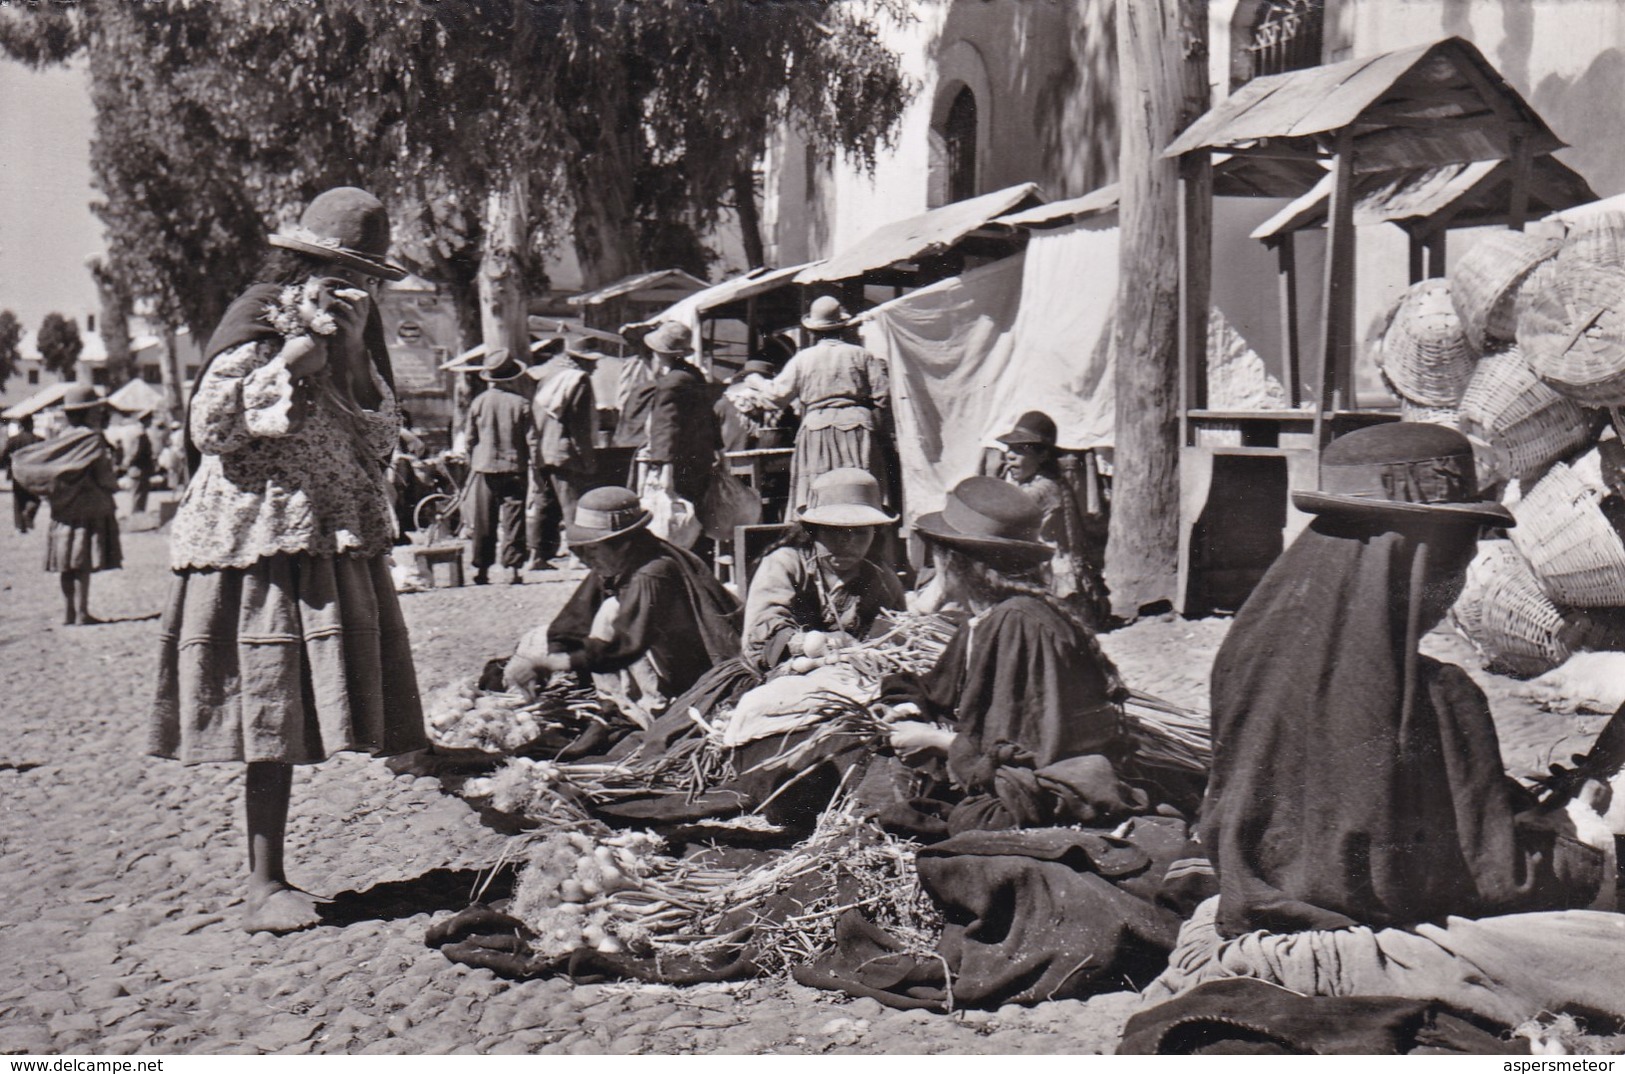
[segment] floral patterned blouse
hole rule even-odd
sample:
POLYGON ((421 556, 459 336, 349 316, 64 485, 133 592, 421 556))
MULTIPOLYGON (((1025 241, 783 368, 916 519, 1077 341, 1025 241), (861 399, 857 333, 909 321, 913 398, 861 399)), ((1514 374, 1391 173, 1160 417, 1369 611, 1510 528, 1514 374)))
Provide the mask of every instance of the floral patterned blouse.
POLYGON ((393 543, 393 521, 385 467, 399 435, 400 415, 393 393, 374 368, 371 375, 383 399, 377 411, 360 411, 367 458, 349 431, 346 416, 318 396, 301 420, 291 417, 289 406, 298 389, 280 354, 280 339, 244 343, 217 356, 205 372, 190 409, 189 429, 204 458, 183 497, 172 526, 171 568, 247 568, 261 558, 285 553, 318 555, 353 554, 370 557, 385 554, 393 543))

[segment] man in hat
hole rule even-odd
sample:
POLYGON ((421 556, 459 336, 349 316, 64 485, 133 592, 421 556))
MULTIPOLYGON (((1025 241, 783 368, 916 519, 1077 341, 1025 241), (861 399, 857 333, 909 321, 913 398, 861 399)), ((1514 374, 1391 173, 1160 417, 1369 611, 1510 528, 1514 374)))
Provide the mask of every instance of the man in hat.
POLYGON ((583 337, 564 337, 560 354, 526 372, 538 383, 531 401, 535 448, 532 458, 530 496, 527 502, 527 541, 531 556, 531 569, 545 569, 547 561, 559 553, 559 524, 573 517, 577 500, 591 484, 597 465, 594 435, 598 415, 591 375, 601 355, 587 348, 583 337))
POLYGON ((741 451, 782 446, 783 428, 789 412, 778 405, 764 393, 764 386, 777 375, 777 367, 763 359, 753 358, 748 360, 729 383, 715 405, 724 451, 741 451))
POLYGON ((1199 839, 1218 874, 1217 935, 1388 927, 1585 905, 1598 891, 1612 846, 1585 846, 1557 801, 1543 806, 1506 775, 1486 697, 1463 670, 1422 655, 1418 647, 1459 596, 1482 529, 1509 527, 1515 520, 1500 503, 1480 500, 1471 444, 1456 430, 1426 423, 1392 423, 1359 430, 1334 441, 1321 455, 1321 492, 1294 492, 1293 504, 1317 517, 1276 561, 1240 610, 1211 673, 1214 757, 1199 839))
POLYGON ((611 697, 628 717, 645 726, 714 664, 740 655, 739 604, 716 580, 697 557, 648 533, 651 516, 629 489, 604 486, 581 496, 566 535, 572 550, 591 570, 546 630, 527 633, 505 671, 507 684, 527 691, 550 672, 570 672, 593 674, 602 692, 611 697))
POLYGON ((532 429, 531 410, 523 388, 529 382, 523 366, 503 347, 486 354, 479 377, 490 386, 471 403, 466 424, 470 465, 468 499, 476 584, 488 584, 490 566, 499 561, 512 570, 511 582, 519 584, 525 557, 524 511, 530 462, 532 429))
POLYGON ((686 359, 693 353, 692 333, 686 326, 666 321, 643 341, 654 357, 657 372, 649 413, 649 440, 644 453, 656 480, 663 480, 672 491, 698 507, 708 489, 721 440, 712 395, 703 373, 686 359))
POLYGON ((4 467, 11 484, 14 525, 19 534, 28 533, 32 528, 41 499, 18 484, 12 472, 12 457, 20 449, 41 442, 42 438, 34 432, 32 415, 25 415, 18 421, 18 432, 9 437, 0 451, 0 462, 4 467))

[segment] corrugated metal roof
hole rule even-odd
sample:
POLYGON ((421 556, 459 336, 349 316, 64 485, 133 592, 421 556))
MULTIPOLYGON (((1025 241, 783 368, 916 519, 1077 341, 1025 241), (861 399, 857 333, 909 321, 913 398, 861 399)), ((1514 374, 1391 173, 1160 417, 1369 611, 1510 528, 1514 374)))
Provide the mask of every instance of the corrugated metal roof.
POLYGON ((1060 226, 1088 216, 1115 211, 1120 207, 1120 184, 1112 183, 1080 197, 1051 202, 997 217, 993 223, 1017 227, 1060 226))
POLYGON ((655 326, 664 321, 675 321, 682 324, 691 324, 708 311, 753 297, 794 283, 794 277, 800 272, 822 262, 809 262, 781 268, 759 268, 716 284, 686 297, 654 316, 642 321, 623 326, 626 331, 655 326))
MULTIPOLYGON (((1367 178, 1355 195, 1352 219, 1357 226, 1425 220, 1449 209, 1452 226, 1464 227, 1497 222, 1506 214, 1512 166, 1507 161, 1480 161, 1367 178)), ((1532 161, 1527 212, 1533 217, 1588 202, 1596 196, 1581 175, 1549 155, 1532 161)), ((1284 233, 1324 225, 1331 184, 1330 175, 1252 232, 1252 237, 1264 241, 1284 233)))
POLYGON ((1243 153, 1261 143, 1301 141, 1356 125, 1367 127, 1356 149, 1357 168, 1370 171, 1395 166, 1454 163, 1507 157, 1514 125, 1494 120, 1505 111, 1522 120, 1530 136, 1530 152, 1540 156, 1565 145, 1470 42, 1454 37, 1431 44, 1252 80, 1196 121, 1169 146, 1164 156, 1177 156, 1203 147, 1243 153))
POLYGON ((854 245, 800 272, 794 281, 802 284, 846 280, 899 263, 942 252, 997 218, 1020 208, 1045 201, 1036 184, 1030 182, 950 204, 880 227, 854 245))
POLYGON ((569 297, 566 302, 573 306, 595 305, 615 298, 655 289, 676 289, 686 293, 703 289, 708 286, 706 282, 680 269, 667 269, 627 276, 593 291, 569 297))

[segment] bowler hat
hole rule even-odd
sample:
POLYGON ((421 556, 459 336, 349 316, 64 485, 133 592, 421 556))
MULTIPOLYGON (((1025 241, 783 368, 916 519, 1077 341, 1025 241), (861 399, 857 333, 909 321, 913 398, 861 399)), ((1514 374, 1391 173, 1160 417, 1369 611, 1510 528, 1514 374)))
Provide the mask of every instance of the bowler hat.
POLYGON ((883 512, 880 485, 872 474, 863 469, 847 467, 829 471, 813 479, 809 490, 810 502, 798 512, 798 519, 805 524, 839 527, 854 527, 883 525, 896 522, 897 518, 883 512))
POLYGON ((1043 514, 1037 502, 1016 486, 993 477, 975 476, 962 480, 948 494, 943 510, 922 516, 914 523, 917 530, 932 540, 966 554, 1002 571, 1026 571, 1052 558, 1053 550, 1038 540, 1043 514))
POLYGON ((1306 512, 1397 521, 1430 517, 1475 525, 1514 526, 1514 516, 1499 502, 1480 500, 1472 447, 1466 436, 1451 428, 1430 423, 1395 422, 1359 429, 1336 440, 1320 454, 1320 491, 1293 491, 1293 504, 1306 512))
POLYGON ((1041 444, 1047 447, 1054 447, 1057 439, 1057 428, 1055 422, 1046 413, 1039 411, 1027 411, 1017 421, 1013 429, 997 437, 998 441, 1007 445, 1020 444, 1041 444))
POLYGON ((390 227, 386 209, 372 194, 355 187, 337 187, 318 195, 306 208, 297 226, 286 227, 267 239, 271 245, 306 254, 388 280, 401 280, 407 275, 406 270, 386 261, 390 240, 390 227))
POLYGON ((497 348, 488 352, 483 359, 480 374, 481 378, 492 383, 507 381, 518 377, 525 371, 520 362, 513 358, 507 348, 497 348))
POLYGON ((647 527, 652 519, 651 513, 641 505, 636 494, 627 488, 609 486, 592 490, 582 495, 577 503, 573 518, 566 528, 566 539, 573 548, 593 544, 635 532, 647 527))
POLYGON ((802 324, 805 328, 816 331, 830 330, 845 327, 850 324, 851 316, 835 296, 825 295, 817 298, 813 301, 806 316, 802 318, 802 324))
POLYGON ((761 359, 748 359, 739 371, 741 376, 754 374, 770 378, 775 377, 779 369, 771 362, 761 359))
POLYGON ((662 323, 644 337, 643 344, 654 353, 666 355, 684 355, 693 351, 692 333, 688 327, 676 322, 668 321, 662 323))
POLYGON ((65 411, 82 411, 104 406, 106 401, 91 385, 75 383, 67 388, 62 398, 62 406, 65 411))

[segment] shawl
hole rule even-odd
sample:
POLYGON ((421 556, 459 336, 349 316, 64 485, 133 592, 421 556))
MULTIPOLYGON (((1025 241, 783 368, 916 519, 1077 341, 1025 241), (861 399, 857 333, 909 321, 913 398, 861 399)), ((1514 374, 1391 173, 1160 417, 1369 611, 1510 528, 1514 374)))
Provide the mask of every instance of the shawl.
POLYGON ((1535 803, 1505 775, 1486 698, 1462 670, 1419 655, 1419 602, 1426 586, 1446 583, 1413 534, 1352 527, 1321 517, 1278 559, 1243 607, 1216 658, 1212 679, 1214 765, 1203 808, 1200 837, 1220 879, 1219 929, 1227 937, 1258 929, 1288 932, 1366 924, 1378 927, 1584 904, 1595 890, 1596 863, 1552 824, 1520 830, 1514 816, 1535 803))

